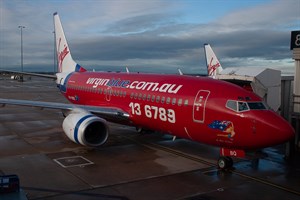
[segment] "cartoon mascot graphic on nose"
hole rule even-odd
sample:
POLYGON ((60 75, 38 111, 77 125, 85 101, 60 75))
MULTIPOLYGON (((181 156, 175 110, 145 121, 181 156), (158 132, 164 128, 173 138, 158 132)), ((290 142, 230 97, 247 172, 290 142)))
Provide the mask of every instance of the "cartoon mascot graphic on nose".
POLYGON ((234 126, 232 122, 230 121, 223 120, 223 121, 218 120, 214 120, 211 124, 208 125, 210 128, 218 130, 222 132, 222 133, 216 135, 220 137, 225 137, 231 139, 235 136, 234 126))

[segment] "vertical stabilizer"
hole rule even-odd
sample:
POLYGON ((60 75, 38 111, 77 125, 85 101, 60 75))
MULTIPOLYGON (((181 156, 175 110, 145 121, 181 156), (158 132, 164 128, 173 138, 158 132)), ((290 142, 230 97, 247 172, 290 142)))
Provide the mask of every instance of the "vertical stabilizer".
POLYGON ((208 72, 208 76, 215 78, 217 74, 223 70, 223 69, 218 59, 212 49, 210 45, 208 44, 204 44, 204 48, 205 52, 207 66, 208 72))
POLYGON ((58 72, 67 72, 82 71, 86 71, 86 70, 76 63, 72 58, 70 50, 64 33, 63 29, 58 13, 54 13, 53 15, 54 19, 55 37, 56 43, 56 47, 58 62, 58 72))

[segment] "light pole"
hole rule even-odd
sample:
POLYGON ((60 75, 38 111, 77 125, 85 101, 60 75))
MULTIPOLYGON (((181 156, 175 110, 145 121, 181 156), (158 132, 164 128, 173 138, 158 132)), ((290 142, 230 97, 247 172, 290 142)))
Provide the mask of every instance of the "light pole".
POLYGON ((19 29, 20 27, 21 33, 21 72, 23 72, 23 36, 22 29, 26 27, 24 26, 18 26, 19 29))

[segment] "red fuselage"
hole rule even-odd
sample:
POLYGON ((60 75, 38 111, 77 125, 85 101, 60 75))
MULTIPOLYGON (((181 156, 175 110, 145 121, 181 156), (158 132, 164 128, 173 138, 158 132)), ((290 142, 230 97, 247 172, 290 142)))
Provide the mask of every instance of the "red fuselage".
POLYGON ((160 131, 184 138, 216 146, 234 149, 253 149, 266 147, 285 142, 294 136, 294 131, 290 124, 273 111, 265 108, 260 97, 237 86, 226 82, 204 77, 195 77, 179 75, 167 75, 127 73, 74 72, 69 75, 64 82, 62 92, 69 101, 75 104, 94 106, 103 106, 121 109, 125 112, 129 113, 130 125, 160 131))

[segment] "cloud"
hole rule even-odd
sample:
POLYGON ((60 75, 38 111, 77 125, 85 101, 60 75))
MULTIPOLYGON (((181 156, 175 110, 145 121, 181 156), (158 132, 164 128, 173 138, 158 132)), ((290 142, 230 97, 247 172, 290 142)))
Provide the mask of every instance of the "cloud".
POLYGON ((121 69, 125 66, 130 66, 138 71, 169 72, 175 72, 179 66, 187 73, 197 73, 206 71, 203 50, 203 43, 211 43, 214 49, 224 66, 251 66, 256 65, 264 67, 284 65, 293 66, 289 49, 290 31, 295 28, 299 29, 300 25, 299 1, 269 1, 231 11, 207 22, 203 23, 206 16, 198 13, 197 17, 203 19, 200 23, 190 22, 186 20, 182 20, 188 11, 186 4, 193 3, 199 7, 206 2, 176 1, 135 1, 54 1, 28 1, 0 1, 0 67, 17 67, 20 62, 20 31, 18 25, 27 26, 24 30, 24 64, 32 69, 35 66, 44 66, 40 69, 49 68, 50 72, 53 67, 53 30, 52 13, 58 11, 60 15, 73 57, 81 64, 91 69, 95 67, 99 69, 121 69))
POLYGON ((292 0, 282 1, 279 0, 275 1, 271 1, 247 8, 248 9, 239 10, 232 12, 221 18, 217 19, 217 23, 221 26, 223 30, 229 30, 227 31, 238 30, 247 30, 270 29, 276 29, 284 27, 287 25, 294 24, 294 25, 299 24, 299 12, 300 2, 292 0))

